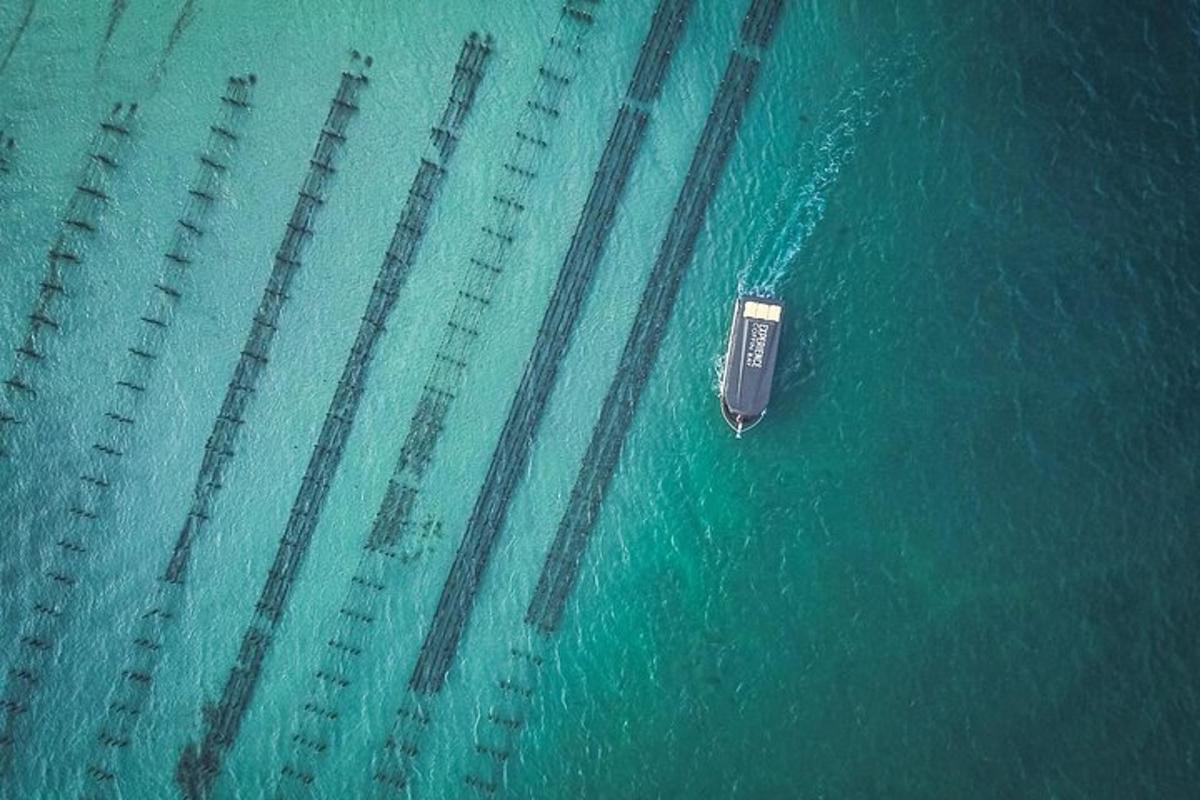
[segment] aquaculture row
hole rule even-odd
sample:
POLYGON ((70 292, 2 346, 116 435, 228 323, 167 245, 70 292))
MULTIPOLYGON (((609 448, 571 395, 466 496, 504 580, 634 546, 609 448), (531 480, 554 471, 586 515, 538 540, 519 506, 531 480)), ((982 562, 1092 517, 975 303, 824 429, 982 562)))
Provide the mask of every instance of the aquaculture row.
POLYGON ((522 230, 519 223, 532 188, 541 170, 569 88, 573 85, 585 40, 596 19, 588 2, 575 0, 565 5, 518 118, 516 135, 497 166, 498 181, 490 196, 489 217, 481 224, 454 299, 383 503, 365 543, 360 562, 340 604, 338 614, 328 625, 329 636, 290 739, 291 751, 281 771, 279 791, 301 793, 315 778, 316 763, 332 745, 336 726, 345 702, 355 700, 356 664, 371 642, 374 620, 378 618, 394 568, 413 563, 441 539, 441 522, 428 516, 419 523, 413 515, 414 503, 446 416, 464 378, 471 351, 484 326, 496 284, 510 263, 514 245, 522 230))
POLYGON ((532 702, 545 660, 546 639, 533 634, 528 641, 519 642, 509 648, 503 664, 490 688, 492 700, 479 725, 475 729, 471 750, 467 758, 463 784, 474 793, 486 796, 494 795, 501 786, 509 760, 514 756, 520 736, 528 723, 532 702))
POLYGON ((180 764, 181 782, 189 793, 206 794, 219 770, 223 755, 235 741, 242 719, 253 698, 264 656, 285 610, 353 426, 377 344, 412 267, 427 225, 427 218, 436 199, 463 125, 472 107, 491 51, 490 42, 473 33, 465 42, 455 68, 446 109, 434 131, 431 157, 421 159, 391 243, 385 254, 355 340, 348 357, 292 509, 271 569, 268 573, 236 663, 230 671, 222 697, 206 718, 200 746, 190 746, 180 764), (201 775, 185 775, 188 763, 203 765, 201 775))
MULTIPOLYGON (((80 588, 80 568, 99 541, 101 514, 118 465, 130 445, 138 407, 161 353, 177 304, 184 299, 183 286, 197 246, 206 234, 205 221, 218 196, 249 100, 251 79, 235 78, 221 99, 221 113, 210 127, 207 147, 200 157, 199 177, 192 184, 141 324, 139 337, 128 351, 115 387, 117 397, 108 407, 72 504, 68 507, 65 531, 52 551, 44 585, 22 635, 19 657, 9 672, 4 751, 11 752, 18 719, 29 719, 28 703, 45 680, 45 668, 57 661, 59 628, 65 624, 68 599, 80 588)), ((230 391, 232 395, 248 395, 266 360, 267 349, 292 270, 299 266, 300 249, 312 230, 309 225, 342 142, 363 78, 360 74, 345 73, 318 143, 296 207, 291 217, 269 283, 230 391)), ((116 781, 109 752, 128 746, 161 647, 162 629, 175 615, 171 602, 177 604, 179 593, 169 589, 183 577, 182 568, 170 570, 151 611, 141 618, 131 663, 120 675, 97 742, 100 755, 88 761, 88 792, 116 781)), ((203 469, 185 533, 195 533, 190 524, 204 517, 219 487, 220 471, 233 453, 229 428, 237 425, 228 395, 214 434, 209 440, 203 469)))
POLYGON ((717 187, 731 143, 739 125, 746 98, 757 74, 758 62, 734 52, 730 60, 695 154, 637 313, 614 379, 611 383, 574 486, 527 611, 527 622, 547 634, 558 628, 565 603, 578 578, 581 557, 642 392, 653 365, 682 279, 712 196, 717 187))
POLYGON ((744 18, 740 30, 740 37, 743 45, 764 48, 769 45, 774 34, 776 25, 782 12, 783 0, 754 0, 750 10, 744 18))
MULTIPOLYGON (((72 515, 76 525, 95 526, 125 456, 130 453, 142 404, 149 393, 180 309, 187 300, 190 276, 208 228, 209 215, 221 198, 251 104, 254 75, 230 77, 201 154, 196 176, 188 190, 188 197, 173 231, 157 276, 151 283, 135 341, 126 351, 113 392, 99 421, 97 436, 87 455, 73 507, 90 510, 91 515, 72 515)), ((87 758, 85 783, 114 784, 118 751, 129 746, 135 723, 149 695, 152 671, 162 642, 162 615, 148 612, 137 621, 133 640, 119 679, 110 696, 87 758)), ((88 796, 100 796, 99 787, 88 785, 88 796)), ((69 535, 59 546, 67 546, 75 540, 69 535)), ((163 606, 158 601, 152 606, 157 613, 163 606)), ((115 785, 106 793, 115 795, 115 785)))
POLYGON ((30 422, 29 412, 37 402, 37 374, 48 367, 51 347, 64 324, 68 303, 76 291, 77 273, 83 269, 88 242, 96 236, 105 210, 111 199, 112 184, 131 133, 138 105, 117 104, 109 112, 94 136, 82 170, 61 219, 61 226, 46 255, 46 268, 36 297, 27 318, 25 333, 15 348, 16 360, 10 373, 3 383, 3 399, 0 403, 0 459, 10 456, 12 428, 30 422))
POLYGON ((29 26, 35 9, 36 0, 25 0, 24 4, 25 8, 16 28, 10 36, 7 48, 0 58, 0 75, 4 72, 14 52, 29 26))
MULTIPOLYGON (((523 374, 492 457, 491 463, 468 523, 409 683, 420 694, 439 692, 453 660, 503 524, 510 501, 527 464, 532 443, 603 251, 631 170, 644 138, 649 113, 624 102, 619 109, 523 374)), ((641 52, 672 54, 684 26, 675 19, 690 10, 690 0, 664 0, 657 10, 641 52)), ((645 72, 636 72, 629 93, 644 90, 645 72)), ((639 57, 639 67, 656 61, 639 57)))
MULTIPOLYGON (((649 117, 640 100, 627 93, 609 135, 519 387, 513 401, 482 488, 443 590, 393 727, 376 759, 375 776, 383 788, 398 792, 404 790, 423 735, 430 723, 431 696, 440 690, 455 655, 515 487, 527 463, 529 449, 608 236, 630 172, 644 136, 649 117)), ((647 63, 655 63, 645 53, 672 53, 683 26, 677 17, 687 14, 691 2, 663 0, 656 10, 649 33, 643 43, 629 92, 638 87, 645 97, 647 63)), ((516 718, 501 713, 491 722, 514 730, 519 724, 516 718)))
POLYGON ((173 229, 157 280, 153 282, 134 342, 127 348, 119 379, 115 383, 111 400, 99 422, 93 443, 83 455, 83 472, 65 507, 51 520, 53 548, 30 616, 23 626, 21 644, 11 667, 5 696, 9 710, 21 706, 20 720, 12 718, 5 730, 6 749, 16 748, 18 724, 32 719, 29 707, 37 690, 45 683, 45 669, 52 662, 79 579, 81 564, 88 560, 97 544, 96 535, 120 462, 130 447, 138 408, 163 349, 173 321, 174 306, 182 300, 182 286, 212 206, 217 202, 232 153, 231 141, 248 107, 252 78, 233 77, 228 81, 218 114, 199 158, 198 172, 190 184, 183 210, 173 229))
POLYGON ((0 129, 0 175, 7 175, 11 173, 12 169, 11 158, 16 149, 16 142, 13 136, 3 129, 0 129))
POLYGON ((156 80, 162 76, 168 59, 182 37, 184 32, 191 22, 195 11, 195 0, 183 0, 175 19, 168 37, 155 68, 154 79, 156 80))
POLYGON ((639 52, 639 56, 627 92, 628 99, 650 104, 657 99, 691 8, 692 0, 671 0, 671 2, 662 2, 657 8, 651 23, 651 30, 639 52))
POLYGON ((490 217, 481 226, 465 271, 458 283, 453 305, 402 444, 401 455, 370 533, 367 548, 393 558, 406 525, 454 399, 462 386, 470 355, 479 336, 500 277, 508 266, 514 245, 521 232, 519 221, 561 115, 561 105, 576 74, 584 40, 595 20, 592 12, 579 9, 584 3, 577 0, 566 4, 555 32, 539 66, 537 76, 519 117, 516 134, 502 162, 497 185, 491 196, 490 217))
POLYGON ((429 633, 424 641, 410 684, 421 694, 439 691, 455 653, 504 519, 508 503, 526 466, 527 454, 599 259, 631 166, 643 139, 648 118, 646 113, 623 105, 618 115, 549 305, 498 442, 490 466, 438 604, 429 633))
POLYGON ((312 223, 323 205, 326 188, 335 171, 335 162, 345 141, 349 123, 358 109, 358 96, 368 80, 361 71, 347 71, 342 74, 339 86, 321 131, 278 250, 272 268, 211 433, 207 440, 200 470, 194 485, 192 501, 166 569, 165 580, 182 583, 193 542, 202 532, 210 516, 213 502, 223 485, 222 476, 235 453, 234 448, 250 402, 269 361, 269 351, 302 254, 313 234, 312 223))
POLYGON ((92 520, 101 513, 101 499, 107 495, 118 465, 130 449, 140 407, 149 389, 172 331, 178 309, 184 301, 189 272, 194 268, 194 259, 207 227, 208 216, 219 200, 242 124, 249 107, 253 78, 233 77, 228 82, 218 116, 210 126, 207 142, 199 157, 197 173, 187 190, 187 199, 174 227, 157 276, 151 283, 134 339, 124 350, 113 392, 98 423, 98 431, 85 460, 86 464, 72 506, 84 512, 72 514, 74 518, 92 520))
MULTIPOLYGON (((613 380, 609 388, 565 510, 528 607, 526 621, 531 627, 531 642, 516 646, 499 674, 486 718, 490 724, 478 726, 465 785, 483 795, 494 794, 502 779, 504 766, 514 751, 537 680, 540 665, 539 640, 548 640, 559 628, 566 603, 578 579, 583 553, 655 359, 709 206, 718 186, 759 69, 759 61, 734 50, 718 88, 650 275, 613 380)), ((740 46, 763 46, 770 41, 755 32, 772 29, 783 6, 771 0, 755 0, 745 19, 756 23, 742 26, 740 46)))
MULTIPOLYGON (((166 568, 164 582, 179 584, 184 581, 192 545, 203 532, 218 494, 224 484, 224 472, 236 453, 235 448, 247 409, 269 362, 269 352, 304 249, 312 237, 314 220, 325 202, 325 193, 336 170, 336 161, 346 141, 349 124, 358 110, 358 99, 368 80, 361 69, 370 65, 370 59, 360 63, 355 53, 355 68, 343 73, 315 147, 266 284, 212 431, 206 443, 203 459, 193 490, 192 500, 166 568)), ((186 769, 180 769, 181 781, 202 781, 202 769, 186 769)), ((175 607, 157 609, 164 625, 175 617, 175 607)), ((168 599, 181 597, 183 593, 169 593, 168 599)))
MULTIPOLYGON (((497 279, 503 272, 520 229, 518 222, 561 115, 561 104, 575 77, 586 34, 595 22, 591 0, 571 0, 565 7, 519 118, 515 139, 501 160, 497 185, 491 197, 491 215, 481 228, 425 386, 425 395, 410 427, 409 444, 428 414, 428 401, 435 386, 444 412, 462 375, 471 345, 477 337, 497 279)), ((354 642, 368 638, 379 594, 384 592, 387 568, 397 563, 409 563, 416 553, 402 554, 394 548, 402 530, 398 527, 384 539, 368 540, 360 567, 345 596, 308 699, 304 702, 298 730, 290 739, 293 746, 281 770, 280 792, 308 785, 314 778, 311 760, 328 749, 342 689, 350 685, 354 661, 364 649, 354 642)), ((209 755, 236 737, 236 727, 249 704, 269 641, 269 634, 281 612, 311 536, 319 506, 314 482, 305 482, 291 520, 306 519, 303 536, 295 536, 291 521, 260 601, 260 611, 244 639, 237 666, 231 671, 221 703, 209 710, 204 743, 187 753, 181 764, 203 762, 219 770, 220 754, 209 755)), ((440 156, 447 156, 465 112, 461 78, 478 72, 479 64, 459 63, 451 99, 433 136, 440 156)), ((419 551, 440 536, 440 522, 428 518, 415 532, 407 511, 402 528, 409 531, 407 542, 419 551)), ((418 480, 412 447, 406 447, 396 474, 418 480)), ((413 192, 428 195, 428 171, 421 171, 413 192)), ((208 789, 182 770, 180 775, 201 793, 208 789)), ((419 470, 432 454, 432 441, 419 470)), ((383 528, 377 523, 372 529, 376 534, 383 528)))

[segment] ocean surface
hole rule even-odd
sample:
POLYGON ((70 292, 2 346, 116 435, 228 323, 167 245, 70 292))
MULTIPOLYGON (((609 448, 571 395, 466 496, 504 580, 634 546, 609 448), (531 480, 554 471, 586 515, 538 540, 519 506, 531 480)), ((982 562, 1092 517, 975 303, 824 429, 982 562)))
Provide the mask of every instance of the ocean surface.
MULTIPOLYGON (((530 639, 524 613, 569 495, 748 1, 695 0, 464 636, 409 777, 411 797, 627 798, 1191 798, 1200 780, 1200 4, 1190 0, 1137 3, 1049 0, 996 3, 788 0, 709 210, 558 633, 538 644, 543 662, 495 777, 495 795, 470 783, 512 643, 530 639), (770 292, 787 306, 773 405, 761 426, 736 441, 718 414, 716 390, 733 297, 746 289, 770 292)), ((251 107, 119 472, 76 572, 73 598, 0 782, 0 797, 76 797, 87 788, 97 728, 185 517, 211 431, 342 70, 372 56, 368 80, 203 537, 193 544, 184 605, 162 646, 151 693, 116 777, 124 798, 178 797, 174 774, 183 747, 203 735, 203 707, 219 697, 254 608, 466 34, 488 32, 495 48, 418 254, 372 363, 356 422, 252 700, 211 792, 219 798, 271 797, 305 717, 304 698, 383 495, 527 98, 561 11, 554 1, 4 0, 0 15, 0 372, 13 370, 53 242, 100 122, 115 102, 138 102, 137 120, 58 323, 53 354, 35 365, 38 394, 0 466, 0 652, 13 670, 116 376, 127 360, 229 75, 256 75, 251 107)), ((415 511, 429 535, 393 584, 354 673, 335 741, 310 763, 315 797, 365 796, 395 717, 654 11, 651 0, 600 0, 571 86, 415 511)))

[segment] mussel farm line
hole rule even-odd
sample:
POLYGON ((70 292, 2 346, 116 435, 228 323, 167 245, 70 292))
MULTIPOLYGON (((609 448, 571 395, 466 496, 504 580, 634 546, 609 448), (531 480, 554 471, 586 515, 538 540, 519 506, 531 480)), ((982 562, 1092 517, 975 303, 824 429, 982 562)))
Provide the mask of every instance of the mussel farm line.
POLYGON ((13 136, 6 130, 0 128, 0 176, 6 176, 12 173, 13 168, 12 161, 12 155, 16 149, 16 142, 13 136))
MULTIPOLYGON (((152 300, 142 334, 137 353, 130 352, 117 387, 117 400, 105 415, 100 438, 92 449, 93 467, 103 463, 105 471, 88 471, 82 476, 81 487, 93 501, 103 498, 111 481, 106 476, 120 458, 120 447, 136 419, 136 398, 146 391, 145 379, 160 355, 157 349, 170 324, 172 304, 184 299, 179 283, 191 262, 191 250, 205 233, 198 216, 217 198, 215 179, 229 168, 220 140, 233 144, 239 135, 230 125, 248 103, 249 80, 234 82, 233 91, 222 98, 223 116, 210 130, 210 152, 201 157, 201 177, 191 188, 187 209, 178 222, 173 244, 165 257, 164 279, 156 283, 152 291, 162 296, 152 300)), ((17 742, 17 726, 30 717, 29 704, 44 681, 42 672, 56 660, 59 648, 57 630, 66 624, 65 606, 80 585, 74 566, 88 556, 101 516, 96 508, 81 504, 69 508, 70 534, 59 540, 52 552, 53 567, 46 573, 45 593, 34 606, 34 613, 27 621, 7 681, 4 728, 0 736, 0 758, 12 751, 17 742)), ((344 140, 346 125, 357 107, 353 104, 365 79, 359 74, 345 73, 301 192, 301 199, 291 217, 268 287, 234 379, 238 392, 250 393, 265 361, 275 316, 286 294, 289 273, 299 265, 300 246, 307 239, 314 210, 320 206, 320 193, 333 169, 332 160, 344 140), (259 332, 269 323, 268 336, 259 332)), ((220 470, 232 455, 233 436, 227 434, 229 397, 213 437, 209 439, 197 494, 197 504, 187 518, 189 523, 195 523, 197 510, 204 514, 219 487, 220 470)), ((122 674, 121 681, 149 685, 153 679, 149 672, 132 671, 122 674)), ((156 652, 158 639, 134 644, 148 653, 156 652)), ((94 776, 102 785, 113 779, 99 771, 94 776)), ((103 163, 115 162, 110 154, 101 154, 103 163)), ((108 714, 126 710, 114 703, 108 714)), ((161 621, 169 620, 170 612, 163 610, 161 621)), ((136 716, 137 708, 129 707, 128 716, 136 716)))
POLYGON ((0 59, 0 75, 2 75, 10 62, 12 56, 28 28, 35 12, 36 0, 24 0, 25 9, 15 30, 10 36, 7 47, 0 59))
POLYGON ((58 646, 69 623, 69 608, 80 582, 80 566, 93 556, 95 548, 103 546, 100 529, 109 509, 110 493, 124 456, 129 452, 139 407, 159 363, 171 331, 176 305, 182 301, 184 278, 200 242, 210 210, 217 203, 233 151, 232 141, 249 105, 252 78, 231 77, 220 100, 220 108, 200 154, 196 177, 190 182, 183 212, 173 227, 157 279, 151 284, 135 340, 128 346, 111 394, 99 419, 92 445, 82 454, 83 470, 66 504, 50 522, 55 526, 48 566, 35 589, 35 604, 23 627, 16 658, 11 663, 4 697, 7 716, 2 741, 6 751, 19 747, 18 734, 32 724, 31 705, 58 653, 58 646))
POLYGON ((741 48, 731 55, 668 226, 615 375, 606 396, 574 486, 527 611, 526 622, 548 636, 558 629, 566 600, 577 580, 583 551, 656 356, 709 205, 719 183, 759 69, 759 59, 752 48, 766 47, 782 7, 781 0, 755 0, 742 26, 741 48))
POLYGON ((429 697, 440 691, 455 654, 504 519, 508 502, 527 463, 530 446, 598 265, 630 173, 645 136, 651 106, 656 101, 692 5, 691 0, 663 0, 656 9, 630 81, 625 101, 621 104, 600 160, 518 389, 496 447, 492 461, 425 638, 404 699, 384 747, 377 754, 376 779, 382 786, 400 793, 406 786, 424 731, 430 725, 429 697))
POLYGON ((171 31, 160 55, 153 74, 152 81, 158 81, 165 72, 166 64, 196 12, 195 7, 195 0, 183 0, 172 27, 171 31))
MULTIPOLYGON (((304 796, 315 779, 315 761, 326 753, 333 738, 332 726, 340 716, 341 702, 353 671, 343 659, 362 652, 351 643, 353 630, 369 627, 377 617, 369 599, 366 603, 354 590, 380 594, 386 589, 379 579, 368 578, 361 565, 356 572, 351 591, 342 602, 327 651, 323 650, 300 711, 298 728, 288 738, 284 763, 280 769, 278 795, 294 793, 304 796)), ((473 33, 456 67, 451 94, 441 122, 432 132, 436 165, 444 171, 480 80, 490 51, 486 41, 481 46, 473 33)), ((284 561, 293 538, 286 535, 275 564, 281 569, 279 575, 273 570, 271 577, 279 586, 273 599, 277 618, 304 554, 303 550, 284 561)), ((419 172, 410 193, 410 206, 419 206, 418 200, 425 199, 425 208, 438 184, 423 188, 426 181, 419 172)), ((305 524, 306 536, 310 538, 321 508, 317 503, 305 524)), ((430 519, 423 532, 423 540, 437 535, 440 524, 430 519)), ((422 226, 413 229, 404 222, 414 213, 406 207, 400 226, 420 237, 422 226)), ((319 501, 324 502, 324 488, 319 501)), ((309 545, 306 537, 302 547, 309 545)))
POLYGON ((25 333, 15 348, 16 360, 0 391, 0 459, 8 459, 12 454, 13 439, 18 428, 30 428, 38 401, 38 375, 51 366, 53 345, 65 323, 68 302, 77 290, 78 273, 83 269, 88 242, 96 236, 106 208, 111 201, 112 187, 135 120, 137 105, 119 104, 112 107, 94 135, 84 165, 61 220, 61 226, 47 253, 45 270, 36 298, 28 315, 25 333))
POLYGON ((491 52, 491 42, 472 33, 464 43, 454 70, 449 97, 439 121, 432 129, 429 156, 421 159, 400 218, 378 274, 363 317, 292 508, 279 547, 219 701, 206 707, 203 733, 198 744, 188 744, 180 759, 176 776, 186 796, 207 796, 220 771, 225 754, 233 747, 260 680, 262 667, 288 602, 350 435, 376 349, 390 314, 412 268, 427 226, 427 219, 444 181, 445 173, 471 111, 491 52))
POLYGON ((530 716, 532 703, 545 661, 546 641, 542 636, 533 635, 526 641, 517 643, 509 647, 503 664, 495 680, 489 687, 491 699, 486 712, 476 730, 464 777, 464 786, 476 793, 484 796, 494 795, 503 784, 507 766, 516 751, 517 744, 530 716))
MULTIPOLYGON (((188 300, 192 271, 196 269, 199 252, 209 232, 208 219, 222 198, 249 112, 256 78, 251 75, 230 77, 198 161, 197 173, 188 188, 187 200, 172 233, 158 273, 150 283, 135 340, 128 346, 112 393, 98 422, 95 440, 85 456, 85 466, 71 505, 71 527, 58 545, 77 556, 86 552, 86 541, 107 510, 106 504, 125 457, 131 453, 142 404, 155 387, 153 382, 169 346, 177 315, 188 300)), ((157 641, 150 638, 143 619, 133 643, 134 654, 126 660, 119 687, 101 715, 102 721, 86 761, 85 796, 97 794, 92 781, 111 782, 113 750, 129 746, 132 715, 119 711, 133 708, 130 695, 149 691, 149 682, 134 678, 147 673, 141 669, 141 653, 157 650, 157 641)))
POLYGON ((596 22, 595 0, 571 0, 564 5, 518 119, 515 137, 497 163, 498 183, 491 194, 490 215, 481 225, 458 283, 454 303, 407 432, 382 505, 365 539, 362 555, 336 615, 327 625, 330 635, 320 654, 308 695, 300 709, 279 779, 280 794, 303 793, 314 780, 317 765, 335 741, 336 726, 346 703, 358 702, 357 665, 373 641, 373 624, 392 595, 386 589, 398 579, 394 571, 414 564, 440 537, 441 523, 433 518, 417 521, 412 510, 456 392, 460 390, 476 340, 482 335, 499 278, 512 266, 514 248, 523 231, 520 223, 528 198, 541 176, 554 135, 561 122, 561 110, 581 68, 585 44, 596 22))
POLYGON ((632 100, 648 106, 655 100, 692 0, 663 0, 656 13, 629 88, 629 99, 620 107, 534 344, 467 527, 411 679, 412 688, 423 695, 439 692, 453 659, 507 511, 508 504, 527 463, 529 451, 603 251, 632 167, 642 144, 649 117, 648 111, 630 104, 632 100))
POLYGON ((489 706, 485 724, 478 727, 472 755, 474 766, 463 779, 466 786, 481 794, 492 795, 502 784, 504 772, 525 722, 547 646, 561 625, 564 607, 577 581, 583 553, 655 359, 708 207, 717 189, 759 69, 758 50, 768 46, 782 7, 782 0, 755 0, 742 23, 740 47, 733 52, 714 100, 646 287, 618 368, 606 397, 572 492, 527 611, 528 640, 514 645, 493 687, 494 702, 489 706))
POLYGON ((522 231, 520 221, 558 125, 569 88, 577 76, 585 40, 596 20, 592 12, 584 9, 588 0, 568 0, 542 59, 534 85, 519 116, 515 138, 504 157, 498 185, 492 196, 491 218, 481 225, 466 269, 459 280, 457 294, 404 439, 400 455, 366 544, 367 551, 389 559, 397 557, 396 549, 411 522, 411 514, 452 404, 463 384, 470 357, 480 334, 500 278, 509 267, 514 246, 522 231))
POLYGON ((205 444, 204 456, 193 488, 192 499, 166 568, 164 581, 174 584, 183 584, 192 544, 205 528, 218 493, 223 487, 223 473, 236 453, 234 448, 258 384, 269 362, 269 354, 282 310, 301 262, 301 257, 313 234, 312 224, 325 202, 325 192, 336 169, 336 162, 346 141, 349 124, 358 110, 358 97, 368 80, 361 70, 343 72, 313 153, 269 275, 212 430, 205 444))
POLYGON ((709 205, 718 187, 759 68, 758 51, 768 46, 782 9, 782 0, 754 0, 742 23, 739 47, 734 50, 711 107, 638 310, 618 368, 606 397, 566 510, 548 554, 527 613, 528 639, 513 646, 491 689, 494 699, 477 731, 471 756, 473 765, 463 783, 480 795, 493 795, 502 784, 504 772, 526 720, 549 640, 560 627, 563 609, 578 578, 583 552, 655 358, 709 205))
POLYGON ((106 58, 112 38, 127 9, 129 0, 110 0, 110 8, 107 22, 102 41, 97 56, 96 66, 98 70, 106 58))
MULTIPOLYGON (((192 543, 202 534, 223 484, 223 474, 233 456, 245 415, 269 361, 270 348, 296 272, 300 268, 302 255, 313 233, 312 224, 325 203, 325 193, 336 170, 336 162, 345 143, 350 122, 357 113, 359 96, 368 81, 363 70, 371 64, 355 56, 353 68, 343 72, 318 137, 269 275, 212 430, 206 442, 202 461, 192 492, 192 498, 162 578, 139 617, 132 669, 126 669, 120 676, 101 728, 99 744, 116 752, 131 745, 140 712, 151 691, 163 641, 183 603, 185 574, 192 543)), ((117 782, 112 759, 88 765, 89 790, 104 791, 117 782)))

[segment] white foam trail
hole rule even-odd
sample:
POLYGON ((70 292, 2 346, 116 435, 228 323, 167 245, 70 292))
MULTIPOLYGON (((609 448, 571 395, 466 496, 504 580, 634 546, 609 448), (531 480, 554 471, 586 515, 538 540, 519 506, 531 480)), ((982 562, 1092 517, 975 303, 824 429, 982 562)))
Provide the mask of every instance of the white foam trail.
POLYGON ((712 359, 712 374, 713 378, 712 389, 713 395, 719 397, 724 377, 724 365, 726 358, 726 353, 724 349, 715 354, 712 359))
POLYGON ((864 80, 852 81, 853 86, 838 95, 829 113, 817 122, 812 138, 802 146, 795 166, 785 176, 780 196, 784 199, 769 211, 770 221, 751 249, 751 258, 738 275, 738 291, 774 296, 778 294, 804 247, 824 218, 830 191, 857 150, 859 134, 875 121, 888 99, 910 83, 916 56, 911 47, 906 47, 899 58, 883 58, 872 67, 864 80))
POLYGON ((1187 16, 1188 18, 1188 25, 1195 40, 1198 49, 1200 49, 1200 0, 1192 0, 1189 4, 1187 16))

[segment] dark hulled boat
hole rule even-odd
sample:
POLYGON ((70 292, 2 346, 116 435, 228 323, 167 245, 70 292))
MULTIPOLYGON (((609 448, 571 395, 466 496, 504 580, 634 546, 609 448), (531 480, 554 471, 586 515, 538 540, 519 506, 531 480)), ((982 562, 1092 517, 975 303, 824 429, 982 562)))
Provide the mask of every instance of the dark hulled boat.
POLYGON ((739 436, 760 421, 768 405, 775 366, 783 307, 779 302, 769 298, 746 295, 736 300, 720 390, 721 411, 726 421, 739 436))

